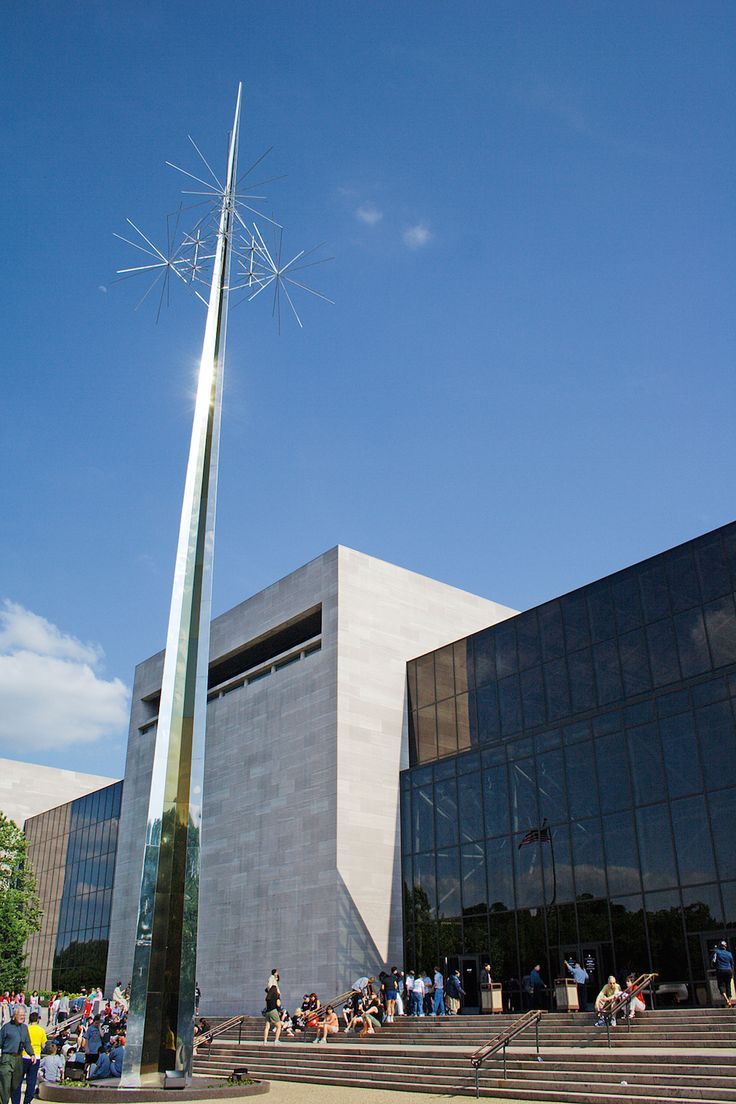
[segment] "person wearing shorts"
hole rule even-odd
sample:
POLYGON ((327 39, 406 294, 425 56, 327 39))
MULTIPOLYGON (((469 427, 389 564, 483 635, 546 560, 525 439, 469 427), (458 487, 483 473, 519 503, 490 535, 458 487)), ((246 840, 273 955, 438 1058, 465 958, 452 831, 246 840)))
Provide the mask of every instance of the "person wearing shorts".
POLYGON ((396 1011, 396 1003, 399 996, 394 977, 390 976, 387 980, 385 989, 386 1011, 386 1023, 393 1023, 396 1011))
POLYGON ((318 1025, 315 1043, 327 1044, 327 1035, 339 1033, 339 1023, 338 1018, 332 1006, 328 1005, 325 1010, 325 1016, 323 1021, 318 1025))
POLYGON ((278 1044, 283 1026, 281 1018, 281 1005, 279 991, 277 985, 273 985, 267 990, 264 1014, 265 1021, 264 1032, 264 1046, 267 1042, 270 1029, 273 1027, 274 1031, 274 1044, 278 1044))

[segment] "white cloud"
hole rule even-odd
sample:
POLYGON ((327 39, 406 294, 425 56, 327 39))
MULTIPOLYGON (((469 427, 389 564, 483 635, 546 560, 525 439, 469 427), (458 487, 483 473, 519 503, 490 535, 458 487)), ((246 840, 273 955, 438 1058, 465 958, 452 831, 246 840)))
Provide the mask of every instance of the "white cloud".
POLYGON ((428 227, 424 223, 419 223, 404 230, 403 235, 403 242, 411 249, 418 249, 423 247, 431 241, 433 236, 428 227))
POLYGON ((0 700, 3 704, 0 714, 0 746, 5 745, 6 750, 16 750, 20 747, 51 747, 63 749, 76 745, 94 743, 107 736, 119 734, 127 725, 130 691, 120 679, 105 680, 96 670, 103 657, 102 649, 97 644, 84 644, 46 619, 7 599, 0 611, 0 700))
POLYGON ((365 203, 356 209, 355 214, 358 219, 366 224, 371 226, 375 225, 383 219, 383 212, 371 203, 365 203))

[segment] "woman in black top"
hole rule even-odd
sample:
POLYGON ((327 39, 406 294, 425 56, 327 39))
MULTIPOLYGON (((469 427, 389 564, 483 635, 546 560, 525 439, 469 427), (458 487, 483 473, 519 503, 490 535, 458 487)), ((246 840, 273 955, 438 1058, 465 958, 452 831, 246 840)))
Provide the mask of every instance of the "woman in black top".
POLYGON ((267 990, 266 997, 266 1002, 264 1012, 265 1021, 264 1034, 264 1046, 267 1042, 270 1028, 274 1027, 274 1043, 279 1044, 282 1027, 281 1014, 280 1010, 281 1006, 278 986, 273 985, 267 990))

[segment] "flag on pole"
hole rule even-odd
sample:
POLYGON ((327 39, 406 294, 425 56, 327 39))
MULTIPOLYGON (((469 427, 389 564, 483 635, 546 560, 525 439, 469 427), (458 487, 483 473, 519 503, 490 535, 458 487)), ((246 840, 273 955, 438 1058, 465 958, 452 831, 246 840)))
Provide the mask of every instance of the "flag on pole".
POLYGON ((548 826, 542 825, 543 826, 530 829, 524 836, 518 845, 519 850, 525 845, 536 843, 551 843, 550 831, 548 826))

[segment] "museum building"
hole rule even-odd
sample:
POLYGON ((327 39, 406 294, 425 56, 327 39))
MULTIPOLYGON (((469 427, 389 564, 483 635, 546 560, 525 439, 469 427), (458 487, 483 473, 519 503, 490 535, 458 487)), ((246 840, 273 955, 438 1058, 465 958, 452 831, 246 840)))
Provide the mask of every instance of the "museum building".
POLYGON ((590 969, 592 990, 611 973, 656 971, 670 993, 706 1004, 706 974, 715 940, 736 938, 736 731, 733 712, 736 706, 736 525, 732 524, 415 659, 408 664, 410 766, 401 776, 405 962, 422 966, 440 962, 461 969, 470 1004, 477 1004, 477 970, 487 960, 518 1006, 524 1005, 522 980, 538 964, 547 983, 564 972, 562 962, 572 954, 590 969))
MULTIPOLYGON (((339 545, 212 621, 203 812, 198 973, 205 1015, 260 1011, 266 976, 278 966, 287 1008, 314 989, 329 1000, 361 974, 392 965, 461 969, 469 1008, 477 1004, 477 970, 487 960, 515 1006, 524 1003, 522 980, 537 963, 550 982, 569 954, 587 962, 593 978, 653 968, 689 1000, 705 1004, 708 950, 715 939, 736 937, 736 859, 732 843, 736 798, 736 609, 736 524, 731 524, 523 614, 339 545)), ((87 983, 101 981, 100 953, 107 954, 106 991, 130 979, 163 652, 136 668, 124 783, 27 822, 46 917, 44 931, 30 942, 31 987, 40 988, 54 947, 54 986, 88 967, 87 983)))

